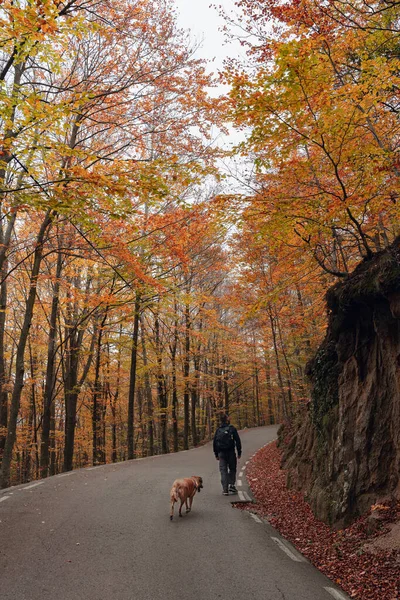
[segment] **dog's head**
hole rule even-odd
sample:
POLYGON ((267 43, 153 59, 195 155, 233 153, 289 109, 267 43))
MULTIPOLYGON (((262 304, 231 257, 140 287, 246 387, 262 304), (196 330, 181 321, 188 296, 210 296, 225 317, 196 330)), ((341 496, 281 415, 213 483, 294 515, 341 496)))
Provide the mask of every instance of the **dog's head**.
POLYGON ((198 476, 192 476, 193 481, 194 480, 196 487, 197 491, 200 492, 200 491, 203 487, 203 481, 202 477, 198 476))

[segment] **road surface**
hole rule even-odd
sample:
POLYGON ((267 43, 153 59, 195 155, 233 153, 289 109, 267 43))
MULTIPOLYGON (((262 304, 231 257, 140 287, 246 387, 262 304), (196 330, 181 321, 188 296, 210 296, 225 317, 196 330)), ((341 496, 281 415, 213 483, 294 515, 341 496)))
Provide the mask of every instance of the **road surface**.
MULTIPOLYGON (((211 444, 189 451, 76 471, 0 492, 0 600, 248 600, 341 600, 347 597, 315 569, 268 525, 246 512, 231 508, 232 497, 222 497, 218 468, 211 444), (174 478, 200 474, 204 481, 204 490, 194 498, 193 511, 182 518, 169 519, 169 491, 174 478)), ((241 432, 243 455, 239 465, 239 471, 256 450, 275 438, 276 427, 264 427, 241 432)), ((241 479, 243 493, 248 491, 244 469, 241 479)))

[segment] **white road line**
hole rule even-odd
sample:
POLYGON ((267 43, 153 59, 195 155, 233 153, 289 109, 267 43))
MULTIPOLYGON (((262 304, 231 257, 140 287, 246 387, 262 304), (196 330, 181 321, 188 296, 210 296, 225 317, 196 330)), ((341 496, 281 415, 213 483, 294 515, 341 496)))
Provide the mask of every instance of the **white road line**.
POLYGON ((243 471, 242 469, 239 473, 239 477, 242 477, 243 475, 243 471))
POLYGON ((26 490, 31 489, 43 484, 44 482, 45 481, 41 481, 30 485, 23 488, 24 489, 26 490))
POLYGON ((242 485, 242 480, 240 479, 238 479, 237 484, 240 488, 242 485))
POLYGON ((238 493, 239 499, 240 501, 245 502, 251 502, 251 499, 246 492, 240 491, 238 493))
POLYGON ((64 473, 57 475, 58 478, 63 477, 69 476, 73 474, 73 472, 67 472, 69 473, 64 473))
POLYGON ((0 498, 0 503, 8 499, 10 496, 4 496, 0 498))
MULTIPOLYGON (((99 466, 102 466, 100 465, 96 466, 90 467, 85 468, 85 470, 93 470, 99 468, 99 466)), ((73 473, 69 473, 67 474, 71 474, 73 473)))
POLYGON ((279 546, 281 550, 285 552, 293 561, 298 562, 305 562, 305 559, 300 555, 296 553, 296 554, 290 549, 279 539, 275 537, 271 537, 272 540, 279 546))
POLYGON ((256 515, 254 513, 250 513, 250 515, 253 519, 254 520, 258 523, 262 523, 262 520, 256 515))
POLYGON ((249 462, 250 461, 246 461, 245 465, 247 465, 249 462))
POLYGON ((245 464, 242 468, 242 471, 246 470, 246 466, 245 464))
POLYGON ((328 587, 324 587, 325 590, 336 600, 348 600, 348 596, 345 595, 340 592, 334 588, 328 587))

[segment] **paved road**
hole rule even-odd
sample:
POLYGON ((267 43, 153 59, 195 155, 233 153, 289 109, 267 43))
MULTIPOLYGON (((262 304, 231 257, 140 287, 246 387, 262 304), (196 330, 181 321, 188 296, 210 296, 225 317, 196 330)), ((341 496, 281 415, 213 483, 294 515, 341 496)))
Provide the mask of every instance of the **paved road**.
MULTIPOLYGON (((324 600, 344 598, 330 582, 299 555, 268 524, 254 520, 248 513, 233 509, 228 498, 222 496, 217 463, 209 445, 181 453, 82 470, 0 492, 0 600, 184 600, 324 600), (204 480, 204 490, 194 498, 193 513, 169 522, 169 492, 173 478, 200 474, 204 480)), ((244 451, 240 464, 242 468, 254 452, 275 437, 276 427, 265 427, 241 432, 244 451)), ((246 490, 245 474, 241 478, 246 490)))

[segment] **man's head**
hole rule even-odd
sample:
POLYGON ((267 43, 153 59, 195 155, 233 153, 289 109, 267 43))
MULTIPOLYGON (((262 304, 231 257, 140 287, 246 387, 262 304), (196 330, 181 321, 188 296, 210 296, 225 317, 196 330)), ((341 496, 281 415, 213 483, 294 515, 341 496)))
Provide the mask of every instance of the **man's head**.
POLYGON ((229 425, 230 423, 229 417, 227 413, 223 412, 221 412, 220 415, 220 425, 222 426, 229 425))

